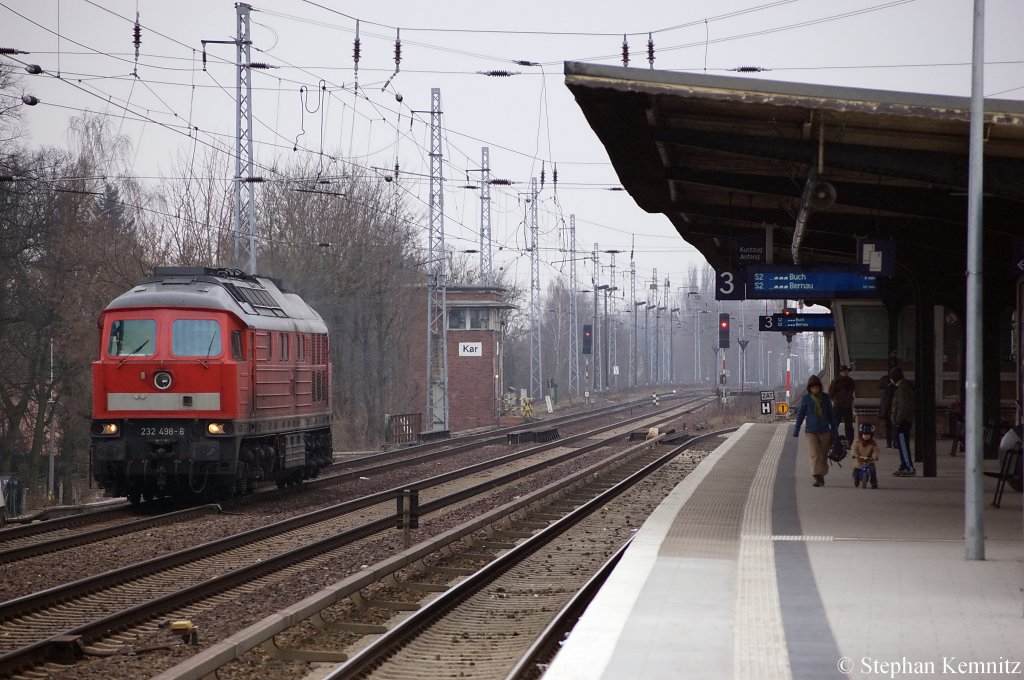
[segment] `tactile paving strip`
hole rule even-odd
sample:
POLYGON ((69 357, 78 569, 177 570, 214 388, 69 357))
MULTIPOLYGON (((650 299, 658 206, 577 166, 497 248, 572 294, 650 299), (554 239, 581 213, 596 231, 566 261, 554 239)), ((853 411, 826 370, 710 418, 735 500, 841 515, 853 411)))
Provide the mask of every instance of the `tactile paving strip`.
POLYGON ((744 510, 737 568, 736 600, 735 604, 734 665, 735 677, 788 680, 791 676, 776 579, 772 526, 772 498, 777 470, 787 428, 776 427, 775 432, 752 481, 744 510))
MULTIPOLYGON (((773 426, 753 426, 750 432, 717 463, 679 512, 677 519, 667 533, 658 555, 736 560, 739 553, 742 520, 750 486, 765 454, 771 436, 774 432, 773 426)), ((770 533, 770 521, 766 526, 765 533, 770 533)))

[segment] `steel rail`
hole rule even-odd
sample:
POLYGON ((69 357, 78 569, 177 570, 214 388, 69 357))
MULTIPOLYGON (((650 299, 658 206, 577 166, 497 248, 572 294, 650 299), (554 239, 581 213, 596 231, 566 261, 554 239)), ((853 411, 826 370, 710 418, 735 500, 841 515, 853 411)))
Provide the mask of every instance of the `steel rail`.
POLYGON ((0 565, 31 557, 67 549, 164 524, 185 520, 215 511, 221 511, 221 506, 214 504, 207 504, 146 518, 139 519, 51 540, 0 550, 0 565))
POLYGON ((446 548, 451 544, 489 525, 494 525, 585 481, 629 459, 648 445, 643 442, 567 477, 491 510, 479 517, 424 541, 398 554, 348 577, 301 601, 213 645, 195 656, 160 674, 153 680, 198 680, 209 676, 222 666, 240 656, 247 651, 272 639, 276 635, 318 614, 324 609, 404 568, 446 548))
MULTIPOLYGON (((223 509, 231 509, 257 502, 266 502, 269 496, 276 498, 323 486, 330 486, 354 480, 369 474, 380 474, 391 470, 429 462, 475 449, 493 442, 501 442, 503 437, 488 431, 487 436, 479 437, 473 442, 461 444, 455 447, 432 451, 416 456, 404 455, 380 464, 374 464, 315 480, 308 481, 300 487, 292 487, 224 500, 218 506, 223 509)), ((7 563, 92 543, 158 525, 168 521, 181 521, 195 514, 196 507, 176 512, 86 532, 0 551, 0 564, 7 563)), ((71 527, 88 521, 79 518, 93 517, 102 513, 97 512, 49 521, 64 523, 71 527)), ((556 419, 560 422, 579 422, 594 418, 594 412, 588 412, 583 418, 576 414, 556 419)), ((634 408, 636 404, 626 406, 620 405, 602 412, 603 415, 634 408)), ((33 524, 15 528, 28 535, 33 524)), ((118 506, 117 510, 124 512, 125 508, 118 506)), ((58 530, 62 526, 53 526, 52 530, 58 530)), ((204 505, 196 508, 207 508, 212 506, 204 505)), ((393 490, 380 493, 393 494, 393 490)), ((693 401, 699 401, 702 397, 696 397, 693 401)), ((513 432, 521 428, 509 428, 513 432)), ((571 437, 560 441, 572 441, 571 437)), ((0 610, 0 620, 4 619, 0 610)))
POLYGON ((437 597, 415 612, 326 675, 322 680, 344 680, 361 677, 378 668, 391 656, 424 630, 432 626, 473 595, 559 537, 594 512, 599 510, 611 500, 689 448, 689 441, 673 449, 593 498, 500 556, 437 597))
MULTIPOLYGON (((249 581, 261 575, 318 555, 393 526, 393 517, 389 516, 338 534, 334 538, 298 548, 171 594, 71 629, 0 656, 0 673, 12 673, 53 656, 70 636, 76 636, 85 644, 164 611, 249 581)), ((391 490, 335 506, 181 551, 0 604, 0 620, 8 621, 22 615, 159 571, 165 570, 242 545, 393 498, 398 491, 411 487, 404 485, 391 490)), ((513 481, 599 447, 603 444, 597 442, 485 482, 474 487, 422 505, 421 514, 437 511, 453 503, 513 481)), ((553 442, 419 482, 413 488, 422 489, 461 476, 564 445, 566 441, 583 439, 637 420, 647 419, 680 409, 673 407, 580 434, 560 442, 553 442)))

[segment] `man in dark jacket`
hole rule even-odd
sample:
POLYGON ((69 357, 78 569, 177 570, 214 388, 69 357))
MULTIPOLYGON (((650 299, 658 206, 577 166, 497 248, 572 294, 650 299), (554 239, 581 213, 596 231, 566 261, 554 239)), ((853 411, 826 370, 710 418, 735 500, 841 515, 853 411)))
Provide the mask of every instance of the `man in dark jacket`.
POLYGON ((895 387, 887 373, 879 382, 879 388, 882 392, 880 399, 879 410, 879 418, 882 422, 884 426, 886 445, 889 448, 895 448, 895 428, 891 420, 891 407, 893 395, 895 391, 895 387))
POLYGON ((916 476, 916 471, 914 467, 910 447, 910 433, 914 416, 914 396, 912 388, 899 367, 895 367, 890 372, 890 379, 895 387, 891 403, 890 418, 896 430, 896 444, 900 454, 900 468, 894 472, 894 476, 916 476))
POLYGON ((854 429, 853 418, 853 409, 855 382, 849 375, 850 368, 842 364, 839 369, 839 375, 831 382, 828 393, 834 404, 837 423, 845 423, 844 432, 846 439, 846 445, 850 446, 853 442, 854 429))

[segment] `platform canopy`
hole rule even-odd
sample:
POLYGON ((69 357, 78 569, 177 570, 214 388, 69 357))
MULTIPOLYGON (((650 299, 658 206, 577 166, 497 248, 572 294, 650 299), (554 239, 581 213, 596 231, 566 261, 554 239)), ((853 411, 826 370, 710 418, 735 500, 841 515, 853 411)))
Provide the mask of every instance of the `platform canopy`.
MULTIPOLYGON (((800 265, 854 265, 858 238, 896 241, 896 276, 886 288, 888 302, 912 304, 923 290, 930 301, 962 309, 965 287, 969 120, 970 98, 902 93, 566 62, 565 81, 606 150, 622 184, 644 211, 666 214, 684 240, 696 247, 716 269, 737 268, 740 245, 768 237, 774 264, 794 264, 794 240, 800 265)), ((986 289, 1008 306, 1013 302, 1014 240, 1024 234, 1024 102, 986 100, 984 234, 986 289)))

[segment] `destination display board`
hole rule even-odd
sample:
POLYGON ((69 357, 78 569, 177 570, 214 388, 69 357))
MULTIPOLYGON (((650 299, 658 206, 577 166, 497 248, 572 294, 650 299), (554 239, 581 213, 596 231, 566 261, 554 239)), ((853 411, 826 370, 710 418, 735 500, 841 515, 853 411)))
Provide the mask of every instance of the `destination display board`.
POLYGON ((856 268, 838 267, 754 266, 746 268, 747 279, 746 292, 747 299, 800 299, 843 298, 868 298, 880 296, 876 277, 860 274, 856 268))
POLYGON ((791 332, 812 331, 831 331, 835 329, 834 317, 830 314, 787 314, 778 313, 767 316, 759 316, 759 331, 791 332))

